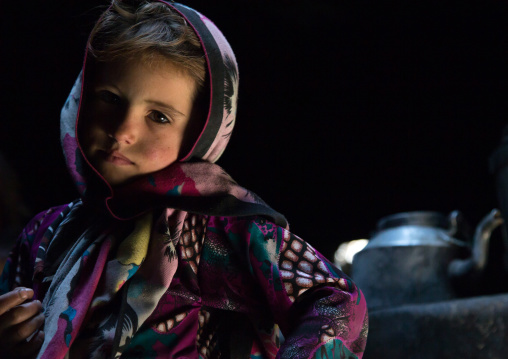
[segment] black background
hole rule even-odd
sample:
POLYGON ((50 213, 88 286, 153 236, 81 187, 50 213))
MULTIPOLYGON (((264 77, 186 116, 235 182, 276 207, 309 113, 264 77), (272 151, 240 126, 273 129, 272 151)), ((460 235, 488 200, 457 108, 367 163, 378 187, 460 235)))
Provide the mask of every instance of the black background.
MULTIPOLYGON (((507 2, 503 1, 355 1, 320 0, 310 1, 189 0, 184 3, 204 13, 220 27, 235 51, 240 69, 240 95, 236 129, 226 152, 219 162, 239 183, 255 192, 289 219, 292 230, 330 257, 340 242, 369 236, 379 218, 389 214, 412 210, 462 211, 473 225, 497 203, 493 176, 488 172, 488 158, 497 146, 507 118, 507 2)), ((31 1, 3 2, 1 6, 0 113, 0 151, 18 173, 26 201, 33 212, 72 200, 77 194, 66 171, 60 149, 58 128, 59 112, 80 69, 87 35, 107 1, 31 1)))

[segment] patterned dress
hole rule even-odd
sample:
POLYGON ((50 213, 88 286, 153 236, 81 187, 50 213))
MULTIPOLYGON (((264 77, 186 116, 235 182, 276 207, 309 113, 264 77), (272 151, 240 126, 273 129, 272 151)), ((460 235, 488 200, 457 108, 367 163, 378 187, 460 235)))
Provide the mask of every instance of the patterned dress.
MULTIPOLYGON (((259 216, 247 217, 220 217, 199 215, 184 212, 182 230, 172 238, 178 265, 170 283, 153 310, 127 341, 117 349, 117 357, 125 358, 361 358, 367 335, 367 315, 365 301, 360 291, 352 281, 307 243, 287 230, 259 216)), ((86 216, 83 204, 79 201, 68 206, 57 207, 36 216, 23 232, 2 276, 1 291, 5 292, 17 286, 34 287, 40 300, 48 291, 48 283, 43 279, 52 275, 49 266, 40 271, 41 252, 52 224, 63 231, 71 231, 71 222, 86 216)), ((121 248, 110 245, 107 259, 103 261, 95 293, 86 304, 88 315, 78 333, 62 330, 54 335, 71 336, 64 349, 72 344, 70 358, 74 357, 72 347, 86 348, 88 354, 84 357, 105 357, 110 348, 99 347, 96 342, 104 340, 109 325, 101 324, 102 313, 122 304, 126 289, 123 285, 115 291, 110 301, 100 300, 104 295, 104 290, 118 260, 121 248), (96 327, 104 331, 97 335, 96 327)), ((130 272, 130 280, 135 279, 137 268, 133 259, 125 271, 130 272)), ((68 328, 72 320, 59 314, 60 328, 68 328)), ((128 224, 112 220, 117 227, 112 232, 122 232, 128 224)), ((90 257, 99 257, 89 245, 83 252, 90 257)), ((125 314, 131 322, 140 321, 135 315, 125 314)), ((175 227, 169 226, 160 231, 166 233, 175 227)), ((72 290, 80 293, 83 289, 77 286, 72 290)), ((113 286, 119 286, 118 276, 113 286)), ((61 248, 67 253, 67 245, 61 248)))

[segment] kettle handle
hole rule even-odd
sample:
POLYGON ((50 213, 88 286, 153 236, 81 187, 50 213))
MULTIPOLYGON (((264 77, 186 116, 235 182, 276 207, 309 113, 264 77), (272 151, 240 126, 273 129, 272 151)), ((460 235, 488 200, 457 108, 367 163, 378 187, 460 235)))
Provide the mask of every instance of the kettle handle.
POLYGON ((456 259, 451 262, 448 267, 448 273, 451 278, 458 278, 471 275, 478 275, 484 270, 488 259, 489 246, 492 233, 495 229, 504 223, 504 221, 499 210, 498 209, 494 209, 482 219, 476 228, 472 252, 472 256, 467 259, 456 259))

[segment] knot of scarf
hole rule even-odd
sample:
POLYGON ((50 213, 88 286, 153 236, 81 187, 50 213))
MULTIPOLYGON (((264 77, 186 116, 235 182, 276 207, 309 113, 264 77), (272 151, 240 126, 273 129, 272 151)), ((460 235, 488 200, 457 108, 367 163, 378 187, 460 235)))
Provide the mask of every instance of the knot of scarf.
POLYGON ((173 208, 188 212, 206 215, 221 216, 245 216, 260 215, 268 218, 281 227, 287 227, 288 223, 284 216, 274 210, 253 192, 242 187, 223 169, 218 165, 206 162, 177 162, 157 172, 142 176, 121 186, 116 187, 105 192, 105 188, 95 188, 87 193, 86 200, 102 207, 99 203, 105 203, 108 210, 116 219, 131 219, 155 208, 173 208))

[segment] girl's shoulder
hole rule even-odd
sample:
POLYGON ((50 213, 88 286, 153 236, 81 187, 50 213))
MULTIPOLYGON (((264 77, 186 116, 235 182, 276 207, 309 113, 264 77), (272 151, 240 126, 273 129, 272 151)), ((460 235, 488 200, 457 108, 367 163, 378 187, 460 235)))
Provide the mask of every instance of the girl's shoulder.
POLYGON ((284 228, 278 225, 272 220, 266 217, 259 215, 250 215, 248 216, 210 216, 207 224, 209 228, 216 228, 225 232, 250 230, 259 230, 265 234, 274 230, 288 230, 288 226, 284 228))
POLYGON ((73 207, 77 205, 81 200, 77 200, 70 203, 62 205, 52 207, 46 210, 42 211, 33 217, 27 224, 24 228, 21 234, 20 239, 26 241, 31 245, 35 239, 41 235, 60 217, 64 217, 67 212, 73 207))
POLYGON ((63 217, 78 201, 68 204, 52 207, 35 215, 27 224, 21 232, 7 259, 0 278, 0 294, 5 293, 18 286, 32 287, 32 277, 34 268, 35 256, 38 247, 44 235, 53 223, 57 222, 59 218, 63 217))
POLYGON ((207 225, 207 240, 224 241, 241 253, 246 251, 254 250, 259 247, 265 250, 269 249, 273 252, 279 252, 283 244, 284 239, 289 237, 290 233, 287 227, 283 228, 264 216, 256 215, 251 216, 234 216, 220 217, 210 216, 207 225))

